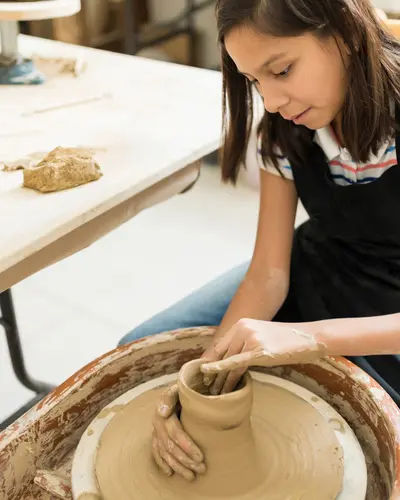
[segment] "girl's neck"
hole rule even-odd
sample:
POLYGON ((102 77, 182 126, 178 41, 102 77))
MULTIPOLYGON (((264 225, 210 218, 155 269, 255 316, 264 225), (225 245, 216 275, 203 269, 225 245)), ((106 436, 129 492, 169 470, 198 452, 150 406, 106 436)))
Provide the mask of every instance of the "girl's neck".
POLYGON ((331 127, 336 140, 340 147, 343 148, 345 145, 345 143, 343 135, 342 126, 341 122, 343 121, 341 119, 342 117, 340 113, 331 123, 331 127))

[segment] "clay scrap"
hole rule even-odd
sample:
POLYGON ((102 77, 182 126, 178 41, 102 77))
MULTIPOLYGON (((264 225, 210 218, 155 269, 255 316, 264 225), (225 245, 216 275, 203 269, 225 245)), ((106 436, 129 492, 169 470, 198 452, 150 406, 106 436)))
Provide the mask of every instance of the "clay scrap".
POLYGON ((23 183, 24 187, 30 188, 42 192, 50 192, 63 190, 78 186, 99 179, 102 175, 101 169, 93 158, 93 152, 89 150, 85 150, 81 148, 67 148, 57 147, 46 156, 37 165, 32 168, 26 168, 23 173, 24 179, 23 183))
POLYGON ((18 170, 22 170, 28 168, 32 168, 36 166, 46 156, 46 152, 35 152, 23 157, 16 160, 8 161, 0 161, 0 165, 1 169, 7 172, 10 172, 18 170))
POLYGON ((59 57, 46 57, 35 54, 31 57, 39 70, 46 74, 47 77, 52 77, 66 74, 76 77, 80 76, 87 68, 87 62, 79 57, 75 58, 59 57))
POLYGON ((72 500, 72 494, 70 480, 67 476, 52 471, 46 470, 37 470, 36 475, 34 479, 34 483, 42 489, 50 493, 55 497, 64 500, 72 500))

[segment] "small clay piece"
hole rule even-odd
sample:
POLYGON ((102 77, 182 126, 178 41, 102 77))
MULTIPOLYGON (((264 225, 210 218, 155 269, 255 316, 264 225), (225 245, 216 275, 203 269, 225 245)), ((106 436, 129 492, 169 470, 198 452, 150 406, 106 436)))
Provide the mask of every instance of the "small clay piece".
POLYGON ((71 500, 72 496, 70 479, 66 475, 56 472, 48 470, 37 470, 34 480, 34 483, 42 489, 53 495, 57 498, 60 498, 64 500, 71 500))
POLYGON ((33 55, 32 58, 37 68, 42 72, 46 74, 46 77, 52 77, 57 76, 63 74, 70 74, 77 78, 80 75, 86 70, 87 66, 87 62, 81 58, 69 58, 61 57, 57 58, 53 57, 46 57, 38 55, 33 55))
POLYGON ((43 152, 35 152, 23 157, 16 160, 8 161, 0 161, 0 165, 4 171, 9 172, 30 168, 34 168, 47 154, 43 152))
POLYGON ((102 175, 99 165, 94 161, 92 152, 77 148, 66 148, 58 147, 51 151, 35 168, 24 169, 24 186, 30 188, 43 192, 49 192, 62 190, 74 187, 99 179, 102 175))
POLYGON ((137 500, 141 499, 184 500, 224 499, 247 500, 334 500, 341 491, 343 478, 343 450, 330 424, 306 401, 284 389, 255 381, 247 374, 241 385, 235 392, 218 396, 209 396, 200 371, 201 359, 183 365, 178 378, 179 396, 182 407, 181 418, 183 427, 205 453, 207 471, 189 483, 175 473, 171 478, 160 472, 151 457, 152 412, 162 389, 156 389, 143 393, 117 413, 107 426, 102 435, 96 459, 96 475, 102 498, 106 500, 137 500))

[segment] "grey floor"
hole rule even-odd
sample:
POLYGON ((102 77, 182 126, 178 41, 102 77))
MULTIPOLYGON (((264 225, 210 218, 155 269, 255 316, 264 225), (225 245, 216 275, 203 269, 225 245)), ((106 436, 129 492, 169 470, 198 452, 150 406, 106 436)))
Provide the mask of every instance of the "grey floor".
MULTIPOLYGON (((34 377, 57 385, 96 357, 114 348, 121 337, 136 325, 221 273, 251 256, 256 227, 258 204, 258 192, 249 186, 243 177, 236 188, 220 184, 219 169, 213 166, 204 166, 200 180, 193 190, 143 212, 87 249, 25 280, 13 288, 14 300, 21 332, 27 367, 34 377)), ((21 387, 11 369, 5 338, 0 332, 0 421, 33 395, 30 391, 21 387)), ((304 219, 304 213, 301 209, 297 217, 304 219)))

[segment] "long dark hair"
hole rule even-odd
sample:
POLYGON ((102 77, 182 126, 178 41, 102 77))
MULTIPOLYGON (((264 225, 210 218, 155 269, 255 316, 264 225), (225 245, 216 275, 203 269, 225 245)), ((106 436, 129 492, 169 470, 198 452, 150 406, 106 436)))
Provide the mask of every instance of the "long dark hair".
MULTIPOLYGON (((320 37, 332 36, 341 38, 350 49, 350 59, 348 89, 342 115, 342 129, 346 146, 355 162, 366 162, 371 152, 376 154, 383 141, 397 128, 391 112, 391 102, 400 103, 400 42, 380 23, 369 0, 216 0, 216 11, 222 60, 223 84, 223 106, 224 144, 222 150, 222 179, 236 182, 239 169, 244 160, 253 120, 253 91, 251 83, 238 72, 235 64, 225 49, 224 38, 231 29, 244 24, 255 27, 258 31, 276 36, 297 36, 308 32, 320 37)), ((261 154, 264 162, 271 160, 279 171, 275 146, 280 148, 283 155, 294 161, 305 163, 314 132, 284 119, 277 113, 272 114, 265 111, 258 128, 261 141, 261 154)))

